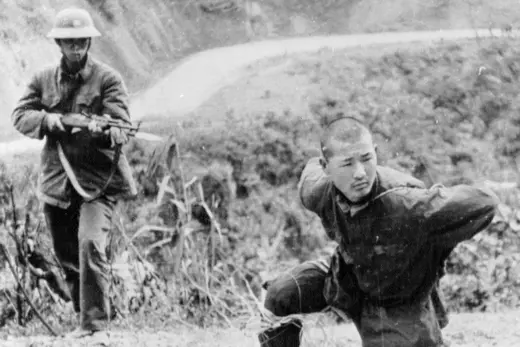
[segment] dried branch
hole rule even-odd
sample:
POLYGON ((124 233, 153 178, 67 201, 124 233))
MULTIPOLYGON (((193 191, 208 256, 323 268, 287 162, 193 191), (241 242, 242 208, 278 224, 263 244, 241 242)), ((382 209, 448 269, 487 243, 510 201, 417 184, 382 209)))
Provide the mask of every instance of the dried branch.
POLYGON ((0 249, 3 253, 6 259, 9 266, 11 272, 14 278, 17 283, 20 290, 24 296, 27 302, 30 306, 36 315, 44 325, 51 333, 54 337, 59 335, 49 324, 43 317, 33 303, 17 276, 15 268, 11 260, 9 252, 4 244, 0 244, 0 249))
MULTIPOLYGON (((188 200, 187 185, 186 185, 184 172, 181 161, 181 155, 178 142, 175 146, 175 153, 177 158, 178 168, 180 176, 182 186, 183 198, 185 203, 187 223, 191 218, 191 205, 188 200)), ((179 238, 177 247, 177 255, 174 260, 173 276, 176 276, 178 274, 180 266, 182 259, 184 248, 185 232, 182 227, 179 231, 179 238)))

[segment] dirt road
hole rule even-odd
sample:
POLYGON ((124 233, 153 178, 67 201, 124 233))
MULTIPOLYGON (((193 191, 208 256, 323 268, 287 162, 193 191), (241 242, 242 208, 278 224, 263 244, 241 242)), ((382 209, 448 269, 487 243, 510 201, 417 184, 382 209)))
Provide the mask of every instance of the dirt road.
MULTIPOLYGON (((351 48, 400 43, 423 42, 433 42, 443 40, 461 40, 503 35, 501 31, 496 29, 491 32, 487 29, 443 30, 437 31, 403 32, 352 35, 320 36, 262 41, 214 49, 201 52, 187 58, 175 69, 152 87, 133 99, 131 105, 132 116, 134 120, 162 117, 177 117, 194 110, 221 88, 234 82, 243 75, 243 69, 248 65, 262 59, 291 54, 316 51, 323 48, 336 49, 351 48)), ((13 155, 40 150, 43 141, 26 139, 19 136, 18 140, 0 143, 0 158, 7 158, 13 155)), ((514 31, 508 35, 518 36, 518 32, 514 31)))

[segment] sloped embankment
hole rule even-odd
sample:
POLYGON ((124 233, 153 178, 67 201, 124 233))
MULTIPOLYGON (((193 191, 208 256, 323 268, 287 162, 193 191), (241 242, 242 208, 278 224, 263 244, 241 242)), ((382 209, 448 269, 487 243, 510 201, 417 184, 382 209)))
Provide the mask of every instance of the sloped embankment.
MULTIPOLYGON (((189 54, 209 48, 229 45, 265 37, 266 33, 259 28, 257 36, 248 35, 244 25, 246 14, 239 1, 227 0, 174 1, 162 0, 139 1, 97 0, 51 0, 43 2, 26 0, 14 2, 1 2, 0 8, 0 57, 3 63, 0 67, 2 78, 0 82, 0 135, 5 141, 14 136, 8 121, 10 112, 29 76, 46 65, 54 63, 59 57, 59 53, 52 41, 48 40, 45 36, 57 11, 67 6, 77 6, 90 10, 97 26, 104 35, 93 44, 92 52, 100 59, 116 67, 122 74, 131 93, 144 89, 170 69, 173 64, 189 54), (206 12, 201 5, 210 3, 230 3, 233 10, 206 12)), ((265 21, 271 29, 270 35, 275 36, 301 35, 310 32, 305 12, 298 16, 301 11, 306 10, 311 13, 323 13, 312 9, 316 6, 310 1, 301 2, 303 8, 293 6, 293 2, 281 5, 270 0, 256 9, 265 15, 265 21), (299 17, 292 21, 293 15, 299 17)), ((332 1, 328 6, 345 9, 349 7, 338 1, 332 1)))
POLYGON ((10 110, 30 75, 44 65, 54 62, 59 56, 54 44, 45 38, 57 10, 69 6, 79 6, 91 11, 97 25, 104 34, 93 46, 93 53, 102 60, 117 67, 123 75, 130 91, 134 93, 145 88, 167 72, 173 64, 191 53, 214 47, 226 46, 250 40, 279 37, 390 31, 405 31, 429 29, 445 29, 498 26, 508 23, 515 23, 520 14, 514 9, 519 6, 511 0, 497 0, 488 4, 477 1, 466 1, 461 4, 439 0, 424 2, 416 0, 401 0, 389 8, 371 0, 331 0, 324 2, 309 0, 289 0, 282 2, 274 0, 252 1, 257 4, 251 7, 250 14, 262 18, 253 34, 247 31, 244 22, 247 16, 244 6, 245 0, 151 0, 144 2, 133 0, 124 1, 116 0, 49 0, 42 2, 30 0, 4 2, 0 3, 0 57, 3 63, 0 67, 2 78, 0 82, 0 137, 5 140, 12 138, 14 133, 8 122, 10 110))

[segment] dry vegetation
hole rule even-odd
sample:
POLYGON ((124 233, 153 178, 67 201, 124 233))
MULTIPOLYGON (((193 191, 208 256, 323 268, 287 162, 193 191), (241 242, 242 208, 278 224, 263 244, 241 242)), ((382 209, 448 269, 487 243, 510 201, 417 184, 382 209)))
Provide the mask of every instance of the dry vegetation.
MULTIPOLYGON (((138 199, 126 202, 114 223, 114 237, 111 247, 113 263, 113 297, 120 315, 112 324, 115 329, 126 330, 147 329, 168 330, 173 326, 234 329, 259 327, 261 283, 298 262, 325 254, 331 247, 315 217, 302 209, 297 200, 296 183, 305 161, 315 153, 316 135, 323 120, 345 114, 363 117, 377 135, 382 163, 412 173, 429 183, 442 182, 447 185, 463 182, 473 183, 486 179, 517 182, 516 158, 518 137, 516 127, 518 72, 516 41, 497 39, 479 43, 454 44, 368 56, 345 58, 345 52, 324 52, 292 60, 283 71, 285 75, 308 84, 305 97, 309 112, 302 112, 299 104, 287 104, 279 111, 239 114, 230 110, 209 126, 185 122, 165 145, 152 149, 134 141, 128 151, 141 192, 138 199)), ((520 240, 518 230, 516 189, 501 194, 504 204, 500 217, 490 229, 457 248, 447 265, 443 286, 451 311, 488 312, 517 307, 520 288, 519 258, 520 240)), ((35 166, 27 166, 25 173, 15 175, 4 167, 2 181, 13 186, 20 216, 28 216, 27 223, 19 223, 18 232, 44 249, 51 249, 34 194, 35 166)), ((68 303, 34 281, 26 281, 26 287, 38 310, 52 327, 60 332, 69 330, 76 321, 68 303)), ((2 335, 30 335, 47 333, 26 304, 21 312, 16 305, 16 286, 5 268, 1 275, 12 284, 2 306, 7 314, 2 335)), ((11 198, 7 185, 2 191, 3 229, 14 232, 11 198)), ((6 244, 22 275, 25 270, 12 240, 4 231, 1 243, 6 244)), ((258 97, 267 100, 277 94, 263 91, 258 97)), ((460 341, 472 341, 472 335, 462 335, 460 341)))
MULTIPOLYGON (((377 135, 382 163, 407 171, 429 183, 440 182, 449 185, 461 182, 518 181, 516 159, 520 150, 520 125, 517 120, 519 79, 518 42, 513 40, 490 40, 477 43, 456 44, 360 55, 327 51, 277 62, 278 69, 254 89, 249 89, 248 105, 238 105, 247 87, 255 86, 254 78, 226 91, 227 106, 218 108, 215 99, 199 121, 184 122, 165 145, 154 149, 134 141, 127 149, 141 190, 139 198, 124 203, 114 221, 114 235, 111 249, 113 289, 111 294, 119 314, 112 327, 125 331, 166 331, 182 326, 181 332, 196 332, 197 342, 189 334, 171 343, 171 335, 157 334, 157 345, 214 345, 213 337, 223 346, 240 345, 253 340, 238 330, 258 323, 262 281, 301 261, 326 254, 333 246, 326 238, 317 219, 299 206, 295 184, 306 160, 315 153, 316 135, 323 121, 345 113, 362 117, 377 135), (210 329, 205 335, 199 328, 210 329)), ((517 212, 517 189, 500 192, 504 203, 500 217, 490 229, 457 248, 448 263, 443 286, 451 311, 488 312, 518 307, 520 290, 520 240, 517 212)), ((96 18, 109 28, 112 21, 121 20, 117 30, 125 42, 104 56, 123 68, 133 90, 138 89, 151 59, 160 56, 166 61, 206 47, 242 41, 235 18, 224 19, 201 13, 192 3, 180 11, 181 2, 152 2, 150 10, 166 9, 160 22, 175 18, 170 26, 143 29, 141 36, 125 31, 136 18, 121 15, 122 2, 110 1, 91 5, 100 10, 96 18), (175 42, 163 40, 165 33, 180 33, 175 42), (209 36, 209 28, 222 25, 209 36), (139 55, 131 47, 140 47, 139 55)), ((18 166, 9 163, 0 169, 0 243, 5 246, 35 307, 53 329, 64 333, 77 323, 69 303, 25 265, 31 262, 32 246, 49 256, 51 247, 35 195, 36 165, 18 166)), ((0 337, 48 334, 22 296, 5 262, 1 261, 0 281, 3 285, 0 300, 0 337)), ((435 18, 467 6, 488 6, 474 2, 433 1, 417 15, 425 25, 407 19, 407 11, 394 14, 401 20, 378 21, 374 31, 432 28, 435 18)), ((286 6, 317 23, 326 23, 307 32, 368 31, 354 18, 342 27, 343 17, 326 7, 315 11, 304 1, 288 1, 286 6)), ((476 333, 459 332, 466 321, 457 319, 448 336, 462 345, 473 346, 484 338, 476 333)), ((346 340, 358 341, 352 333, 327 336, 325 343, 319 333, 308 335, 308 345, 338 346, 346 340)), ((23 15, 39 24, 32 1, 24 1, 23 15)), ((508 334, 507 328, 498 332, 484 328, 491 344, 496 335, 508 334)), ((471 20, 485 24, 495 12, 489 10, 486 19, 482 12, 471 20)), ((364 1, 348 9, 357 15, 372 1, 364 1)), ((137 13, 140 8, 128 1, 129 13, 137 13)), ((116 36, 112 36, 99 47, 108 47, 116 36)), ((51 269, 58 270, 51 256, 47 261, 51 269)), ((338 6, 339 1, 328 1, 329 6, 338 6)), ((281 10, 270 3, 273 13, 281 10)), ((12 35, 17 35, 18 27, 12 27, 12 35)), ((12 44, 20 40, 11 35, 12 44)), ((150 339, 144 332, 139 338, 150 339)), ((412 11, 416 6, 402 7, 412 11)), ((369 16, 367 24, 376 20, 369 16)))
MULTIPOLYGON (((452 1, 446 0, 402 0, 382 5, 379 0, 330 0, 324 1, 302 0, 262 0, 258 1, 265 20, 259 25, 271 28, 268 35, 262 27, 252 36, 248 35, 244 23, 246 15, 242 7, 238 6, 243 0, 149 0, 145 5, 141 1, 95 0, 21 0, 0 2, 0 57, 3 63, 0 70, 3 77, 0 83, 0 136, 5 140, 18 136, 8 124, 10 111, 30 76, 36 71, 58 59, 58 51, 53 43, 45 37, 58 10, 66 6, 81 6, 91 11, 95 22, 104 35, 94 43, 93 52, 99 59, 117 67, 122 74, 131 93, 135 94, 153 83, 187 55, 206 49, 261 39, 324 34, 342 34, 368 32, 463 28, 514 25, 520 20, 519 4, 513 0, 496 0, 492 2, 477 0, 452 1), (205 12, 204 5, 229 3, 237 10, 205 12)), ((154 113, 152 104, 149 112, 154 113)))
POLYGON ((242 0, 150 0, 145 3, 135 0, 126 1, 110 0, 21 0, 0 2, 0 53, 3 63, 0 69, 3 78, 0 82, 0 136, 6 140, 17 135, 8 124, 10 112, 30 76, 42 67, 57 61, 59 53, 53 42, 45 37, 52 24, 56 12, 67 6, 79 6, 91 11, 96 25, 104 35, 93 43, 92 53, 99 59, 117 68, 122 74, 131 93, 135 94, 154 83, 181 60, 190 54, 206 49, 268 38, 262 27, 266 25, 272 28, 268 36, 281 37, 330 32, 329 28, 316 23, 342 23, 347 16, 350 3, 337 0, 322 3, 308 0, 302 1, 260 1, 260 7, 266 19, 254 35, 248 35, 245 25, 246 13, 241 6, 242 0), (231 7, 230 11, 208 11, 203 9, 217 3, 216 8, 231 7), (335 13, 335 19, 326 13, 335 13))

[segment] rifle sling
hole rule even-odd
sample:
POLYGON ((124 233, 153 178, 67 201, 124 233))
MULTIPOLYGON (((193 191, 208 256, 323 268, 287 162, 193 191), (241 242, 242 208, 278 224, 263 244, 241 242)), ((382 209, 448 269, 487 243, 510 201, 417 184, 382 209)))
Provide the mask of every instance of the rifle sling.
POLYGON ((121 145, 116 145, 115 152, 111 167, 110 174, 107 180, 101 189, 97 190, 94 194, 90 194, 85 191, 81 186, 74 171, 69 162, 64 152, 60 142, 57 140, 57 145, 59 158, 62 165, 72 185, 76 191, 86 202, 90 202, 95 200, 105 193, 105 191, 108 187, 117 169, 122 147, 121 145))

